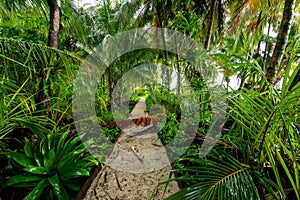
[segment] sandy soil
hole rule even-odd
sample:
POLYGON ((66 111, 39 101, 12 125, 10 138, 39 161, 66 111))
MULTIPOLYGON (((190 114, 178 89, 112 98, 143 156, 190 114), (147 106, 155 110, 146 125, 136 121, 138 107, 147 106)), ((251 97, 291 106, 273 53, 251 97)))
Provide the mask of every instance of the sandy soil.
MULTIPOLYGON (((156 128, 155 128, 153 123, 144 127, 142 126, 133 126, 127 129, 123 129, 115 144, 115 146, 106 163, 98 173, 87 191, 84 199, 88 200, 92 199, 107 200, 126 200, 163 199, 180 190, 176 182, 171 182, 166 189, 165 185, 159 185, 159 183, 168 179, 171 168, 165 149, 155 133, 156 128)), ((141 99, 136 105, 130 115, 130 118, 135 118, 142 117, 146 115, 145 111, 146 107, 145 103, 145 99, 141 99)))

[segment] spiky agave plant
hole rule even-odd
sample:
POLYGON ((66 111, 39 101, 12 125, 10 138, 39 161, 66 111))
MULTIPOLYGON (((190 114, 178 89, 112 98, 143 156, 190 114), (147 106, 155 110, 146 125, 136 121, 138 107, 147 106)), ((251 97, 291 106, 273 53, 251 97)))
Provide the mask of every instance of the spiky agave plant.
POLYGON ((84 144, 80 142, 80 136, 68 136, 70 132, 67 130, 62 132, 57 128, 55 128, 54 133, 51 133, 42 138, 39 145, 35 146, 30 143, 28 139, 25 139, 24 153, 20 153, 15 151, 11 151, 7 153, 8 157, 11 161, 13 167, 20 169, 20 174, 11 177, 7 179, 2 188, 9 187, 19 187, 26 188, 30 191, 24 199, 37 199, 46 197, 49 199, 72 199, 76 193, 70 191, 79 191, 85 180, 81 178, 91 175, 89 173, 92 167, 96 166, 97 162, 92 155, 83 157, 81 156, 86 152, 86 148, 84 144))

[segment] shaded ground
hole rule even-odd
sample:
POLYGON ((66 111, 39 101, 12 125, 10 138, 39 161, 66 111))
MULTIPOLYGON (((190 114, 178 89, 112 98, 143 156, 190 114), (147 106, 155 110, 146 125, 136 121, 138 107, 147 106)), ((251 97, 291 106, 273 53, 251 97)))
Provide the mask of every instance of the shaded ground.
MULTIPOLYGON (((167 180, 169 176, 171 168, 165 149, 162 144, 156 133, 155 124, 151 123, 145 127, 133 125, 129 128, 123 130, 120 135, 115 144, 115 147, 110 155, 106 165, 98 172, 86 193, 85 198, 86 200, 95 199, 116 200, 120 199, 124 200, 159 199, 163 199, 180 190, 177 183, 173 182, 169 184, 164 194, 165 186, 166 185, 158 186, 158 183, 167 180)), ((138 118, 146 115, 145 111, 146 107, 145 103, 145 99, 141 99, 136 105, 130 115, 130 118, 138 118)))

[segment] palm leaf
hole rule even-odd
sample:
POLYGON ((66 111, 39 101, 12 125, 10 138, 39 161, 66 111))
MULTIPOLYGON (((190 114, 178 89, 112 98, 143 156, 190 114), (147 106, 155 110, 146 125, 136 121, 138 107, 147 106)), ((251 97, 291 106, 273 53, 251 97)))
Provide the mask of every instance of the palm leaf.
POLYGON ((197 181, 197 183, 189 187, 184 189, 173 195, 167 198, 167 200, 180 199, 201 199, 205 200, 216 199, 260 199, 259 193, 254 181, 252 177, 252 171, 249 166, 242 163, 226 153, 222 151, 218 152, 215 152, 207 157, 207 159, 193 158, 186 158, 182 159, 192 162, 197 162, 200 166, 188 167, 183 168, 185 169, 175 170, 175 171, 188 174, 174 180, 181 181, 185 181, 190 180, 197 181))

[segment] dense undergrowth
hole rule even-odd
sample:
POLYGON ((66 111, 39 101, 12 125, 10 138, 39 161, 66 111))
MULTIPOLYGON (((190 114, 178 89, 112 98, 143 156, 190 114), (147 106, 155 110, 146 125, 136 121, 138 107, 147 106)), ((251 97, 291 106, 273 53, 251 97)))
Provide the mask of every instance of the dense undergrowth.
MULTIPOLYGON (((82 66, 86 57, 96 46, 123 31, 142 26, 166 27, 186 34, 199 43, 205 43, 208 24, 212 23, 212 46, 199 51, 204 53, 194 59, 202 65, 211 68, 218 67, 222 72, 227 83, 224 96, 227 104, 222 112, 226 113, 226 120, 222 125, 218 140, 209 154, 203 158, 199 156, 204 139, 215 140, 206 136, 212 122, 212 95, 201 69, 174 53, 155 49, 142 49, 133 51, 123 55, 110 64, 99 81, 94 100, 98 123, 109 141, 114 142, 121 130, 118 126, 103 126, 117 119, 119 113, 112 111, 113 103, 129 106, 125 113, 130 113, 136 103, 142 97, 146 98, 148 115, 161 115, 165 117, 159 125, 158 135, 164 145, 168 145, 177 135, 185 135, 180 127, 188 128, 193 121, 198 124, 195 138, 184 154, 172 164, 175 179, 170 179, 163 184, 176 180, 180 185, 182 190, 166 199, 201 199, 206 200, 225 199, 229 200, 242 199, 285 199, 289 200, 300 199, 300 63, 299 17, 294 20, 286 37, 287 44, 282 49, 280 62, 276 69, 276 82, 271 82, 267 76, 275 46, 280 46, 280 40, 272 36, 269 32, 280 32, 278 17, 283 15, 283 2, 300 3, 294 0, 276 1, 211 1, 217 3, 218 17, 208 23, 210 1, 139 1, 123 1, 115 4, 108 0, 103 4, 98 4, 87 9, 77 8, 69 1, 62 1, 62 17, 58 49, 46 46, 48 35, 49 6, 46 1, 0 1, 0 185, 0 199, 29 199, 74 199, 93 169, 101 163, 101 159, 94 158, 87 149, 90 140, 83 144, 75 126, 72 109, 73 88, 77 73, 82 66), (183 111, 189 108, 189 104, 180 104, 179 93, 188 99, 185 86, 180 81, 185 76, 197 100, 199 113, 193 117, 191 122, 182 120, 183 111), (116 102, 113 101, 113 89, 128 71, 129 86, 116 92, 116 102), (229 82, 234 77, 241 80, 239 87, 231 90, 229 82), (145 71, 133 70, 140 65, 150 66, 151 70, 145 71), (177 85, 171 89, 172 77, 177 80, 177 85), (155 75, 161 65, 167 66, 155 75), (171 71, 177 71, 179 75, 175 78, 171 71), (226 19, 231 19, 231 24, 224 23, 226 19), (153 78, 160 80, 152 84, 153 78), (143 85, 145 79, 152 80, 143 85)), ((171 42, 165 38, 155 42, 167 44, 171 42)), ((178 143, 184 142, 184 138, 179 137, 178 143)))
MULTIPOLYGON (((222 192, 222 197, 246 199, 250 196, 254 199, 265 198, 269 199, 282 197, 290 199, 298 199, 296 191, 299 186, 299 100, 299 83, 291 88, 291 84, 300 65, 294 71, 289 64, 286 73, 292 76, 284 75, 282 88, 278 89, 271 87, 262 91, 259 84, 251 89, 245 88, 227 93, 228 97, 227 116, 220 139, 210 154, 204 158, 199 158, 199 152, 211 121, 210 95, 201 77, 195 76, 191 79, 191 84, 198 97, 200 112, 197 117, 198 123, 198 129, 195 139, 184 155, 173 163, 173 167, 176 179, 184 189, 167 199, 208 199, 222 192), (231 192, 232 188, 236 193, 231 192)), ((81 141, 72 122, 72 116, 69 104, 71 96, 71 85, 60 76, 65 76, 65 71, 73 69, 61 69, 61 73, 49 76, 49 85, 44 84, 45 89, 52 84, 51 97, 43 102, 44 110, 40 110, 40 106, 36 100, 40 88, 39 83, 34 77, 24 78, 24 82, 20 81, 21 77, 9 76, 15 68, 6 68, 1 83, 2 96, 1 101, 1 172, 2 198, 24 199, 32 199, 45 196, 49 199, 74 198, 86 179, 90 176, 89 172, 100 162, 90 155, 81 141)), ((176 93, 164 87, 158 87, 154 90, 147 84, 144 89, 138 87, 129 102, 129 111, 140 98, 145 97, 149 114, 163 114, 167 117, 160 126, 159 137, 166 146, 177 134, 181 134, 179 126, 186 126, 180 119, 182 108, 177 99, 176 93)), ((109 99, 106 94, 97 96, 102 103, 95 106, 99 106, 98 120, 100 125, 115 120, 113 114, 109 109, 109 99)), ((120 128, 103 127, 104 134, 113 143, 120 132, 120 128)), ((17 73, 30 73, 34 68, 23 71, 13 71, 17 73)), ((7 62, 12 66, 18 65, 17 60, 7 62)))

